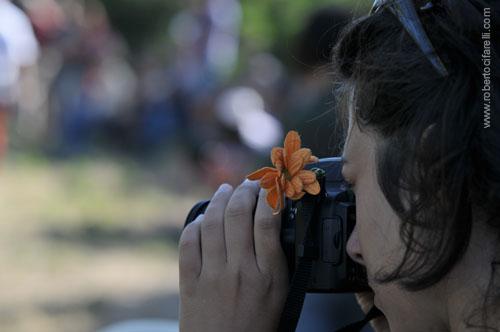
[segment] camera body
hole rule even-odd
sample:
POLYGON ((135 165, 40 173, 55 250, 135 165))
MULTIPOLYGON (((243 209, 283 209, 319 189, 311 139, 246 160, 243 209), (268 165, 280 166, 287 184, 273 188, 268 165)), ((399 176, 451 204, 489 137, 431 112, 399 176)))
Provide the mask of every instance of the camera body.
MULTIPOLYGON (((300 258, 306 256, 312 261, 311 277, 307 289, 308 293, 337 293, 360 292, 369 290, 366 278, 366 270, 349 257, 346 249, 347 241, 355 225, 356 218, 354 194, 349 189, 341 173, 343 159, 336 157, 322 159, 318 162, 306 165, 306 169, 316 170, 323 175, 317 178, 322 188, 319 196, 311 196, 307 194, 301 199, 297 201, 286 199, 285 208, 282 212, 281 237, 281 244, 286 256, 290 277, 290 281, 296 269, 300 258), (309 227, 310 236, 306 236, 309 227), (306 203, 309 207, 305 208, 306 203)), ((190 212, 186 221, 186 225, 194 220, 200 214, 204 212, 209 202, 205 201, 197 204, 190 212)))

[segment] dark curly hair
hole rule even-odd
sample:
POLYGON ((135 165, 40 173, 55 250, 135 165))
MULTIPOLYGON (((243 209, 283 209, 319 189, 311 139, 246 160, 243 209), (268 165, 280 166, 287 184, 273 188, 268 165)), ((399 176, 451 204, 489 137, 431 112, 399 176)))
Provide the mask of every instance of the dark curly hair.
MULTIPOLYGON (((338 78, 340 99, 346 101, 354 85, 354 118, 362 130, 371 129, 384 139, 377 152, 378 181, 386 198, 401 220, 400 235, 406 245, 404 258, 394 271, 385 272, 377 276, 380 282, 398 281, 405 289, 413 291, 430 287, 442 279, 462 257, 468 247, 474 223, 485 222, 497 229, 500 240, 500 91, 500 64, 498 38, 500 17, 499 2, 492 0, 443 0, 434 2, 433 8, 418 13, 430 39, 449 72, 447 77, 440 76, 395 16, 387 9, 354 21, 344 32, 334 51, 334 67, 338 78), (484 87, 483 38, 484 11, 491 8, 491 83, 491 120, 484 112, 484 87), (479 214, 485 218, 472 218, 479 214)), ((490 286, 489 295, 485 297, 485 306, 500 306, 500 296, 495 274, 499 252, 496 248, 497 257, 492 263, 490 286)), ((416 8, 420 8, 430 1, 417 1, 416 8)))

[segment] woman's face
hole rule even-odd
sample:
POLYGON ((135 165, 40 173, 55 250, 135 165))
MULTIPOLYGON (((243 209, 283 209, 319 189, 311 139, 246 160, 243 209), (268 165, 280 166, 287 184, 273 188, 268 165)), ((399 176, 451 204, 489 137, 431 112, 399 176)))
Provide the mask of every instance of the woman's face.
POLYGON ((379 284, 373 279, 383 272, 391 272, 401 260, 405 248, 399 234, 400 221, 383 194, 377 180, 375 152, 380 140, 373 134, 360 130, 356 124, 350 123, 350 128, 344 149, 343 157, 345 161, 342 171, 346 180, 352 184, 356 197, 356 212, 357 224, 347 244, 348 253, 353 259, 366 267, 370 284, 375 294, 375 303, 384 313, 389 323, 392 332, 441 331, 446 330, 443 326, 442 317, 446 317, 445 308, 439 295, 438 286, 432 287, 422 291, 410 292, 401 289, 395 283, 379 284))

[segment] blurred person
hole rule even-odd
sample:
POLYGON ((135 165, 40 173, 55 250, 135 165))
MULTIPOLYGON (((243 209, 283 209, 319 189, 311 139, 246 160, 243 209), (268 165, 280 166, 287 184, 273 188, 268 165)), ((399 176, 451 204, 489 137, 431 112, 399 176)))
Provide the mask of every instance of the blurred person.
POLYGON ((42 46, 49 44, 58 38, 64 30, 67 23, 67 16, 60 4, 55 0, 21 0, 27 14, 31 21, 37 38, 42 46))
MULTIPOLYGON (((32 71, 31 79, 25 81, 29 87, 23 91, 29 91, 29 95, 20 99, 23 101, 19 106, 19 116, 16 120, 16 131, 23 145, 30 143, 39 147, 41 144, 45 143, 49 129, 49 121, 50 109, 49 100, 50 88, 55 77, 61 66, 62 48, 59 43, 62 39, 62 35, 66 32, 69 24, 68 17, 59 3, 55 0, 21 0, 16 2, 18 2, 29 18, 33 26, 35 34, 40 45, 40 54, 37 69, 32 71)), ((68 4, 69 0, 63 3, 68 4)))
POLYGON ((189 143, 192 150, 197 148, 197 141, 204 140, 202 134, 205 130, 212 131, 205 123, 200 124, 199 119, 210 117, 210 106, 202 106, 212 99, 211 95, 216 94, 228 81, 236 68, 239 52, 239 41, 241 18, 241 6, 237 0, 200 0, 188 2, 186 8, 174 16, 169 25, 169 34, 174 43, 174 54, 170 74, 174 79, 175 85, 173 94, 177 106, 182 116, 181 120, 187 130, 181 131, 182 140, 189 143), (197 124, 201 125, 202 129, 198 128, 197 124))
POLYGON ((215 79, 206 61, 206 52, 210 29, 211 25, 210 21, 206 16, 205 6, 198 5, 190 7, 176 14, 171 20, 169 27, 169 34, 174 43, 174 54, 172 67, 172 74, 176 79, 179 92, 188 101, 197 95, 213 88, 215 79))
POLYGON ((187 2, 185 8, 174 16, 169 25, 169 35, 173 43, 173 60, 167 74, 172 78, 171 106, 177 111, 178 138, 187 149, 195 164, 200 166, 200 175, 207 184, 212 185, 222 178, 233 180, 239 179, 243 174, 242 164, 249 149, 242 144, 235 129, 227 127, 216 117, 216 96, 225 88, 235 71, 239 56, 239 44, 242 9, 238 0, 194 0, 187 2))
MULTIPOLYGON (((343 175, 354 191, 356 199, 356 225, 345 248, 352 259, 365 267, 372 292, 357 295, 365 312, 375 304, 384 314, 373 322, 376 332, 469 331, 498 331, 500 326, 499 266, 500 258, 500 124, 498 120, 500 91, 498 85, 490 89, 492 118, 484 118, 484 57, 489 58, 492 81, 500 79, 500 50, 495 36, 491 43, 482 42, 485 12, 496 18, 500 11, 497 0, 439 1, 400 0, 396 1, 375 1, 371 14, 353 22, 343 34, 336 46, 334 68, 338 75, 338 96, 343 102, 339 114, 344 114, 347 127, 343 152, 343 175)), ((280 219, 266 203, 266 194, 256 182, 246 181, 235 189, 224 183, 214 195, 206 211, 184 230, 180 243, 180 332, 208 331, 276 331, 287 292, 288 283, 286 261, 280 243, 280 219)), ((500 31, 499 22, 491 20, 491 31, 500 31)))
POLYGON ((175 82, 169 74, 166 66, 153 56, 148 56, 140 65, 138 71, 138 98, 137 113, 134 120, 141 152, 153 152, 169 146, 174 143, 179 134, 184 128, 183 120, 180 108, 176 102, 175 97, 175 82))
POLYGON ((126 59, 127 50, 119 35, 111 28, 105 8, 99 2, 89 1, 82 7, 81 16, 69 16, 72 20, 64 37, 65 41, 61 42, 63 46, 63 63, 51 87, 52 111, 52 133, 57 153, 62 156, 67 156, 87 152, 96 138, 107 135, 108 123, 115 121, 120 121, 135 102, 137 81, 135 73, 126 59))
POLYGON ((179 86, 186 96, 195 96, 205 91, 215 88, 227 80, 236 68, 239 52, 239 40, 242 10, 238 0, 203 0, 190 3, 187 8, 174 16, 169 26, 169 33, 175 45, 175 51, 174 74, 178 81, 179 86))
POLYGON ((21 95, 29 98, 29 91, 21 91, 21 83, 24 76, 29 74, 30 68, 36 65, 39 53, 39 46, 34 34, 31 24, 27 16, 16 6, 7 0, 0 0, 0 161, 4 159, 7 150, 8 142, 8 120, 19 104, 21 95))
POLYGON ((210 31, 207 42, 206 57, 208 65, 216 74, 221 80, 227 79, 232 74, 236 67, 239 54, 239 42, 240 28, 242 17, 242 9, 239 0, 207 0, 207 15, 211 23, 210 31))

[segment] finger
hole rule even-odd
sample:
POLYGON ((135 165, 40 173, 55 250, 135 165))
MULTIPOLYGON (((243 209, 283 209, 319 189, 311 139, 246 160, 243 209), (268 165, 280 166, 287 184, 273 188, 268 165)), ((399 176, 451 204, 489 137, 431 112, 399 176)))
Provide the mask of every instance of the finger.
POLYGON ((231 185, 223 184, 214 195, 206 210, 203 222, 201 224, 201 241, 202 263, 202 271, 206 269, 213 269, 218 270, 226 264, 226 251, 224 235, 224 212, 233 191, 231 185))
POLYGON ((254 223, 254 241, 257 264, 260 270, 264 272, 267 272, 272 270, 274 266, 282 260, 283 253, 280 242, 281 215, 273 215, 273 211, 266 201, 266 192, 262 189, 259 194, 254 223))
POLYGON ((252 263, 249 260, 255 261, 253 238, 253 215, 259 191, 259 186, 257 181, 246 181, 236 188, 226 208, 224 225, 228 258, 228 264, 236 265, 252 263))
POLYGON ((364 313, 367 314, 374 304, 374 293, 372 292, 364 292, 362 293, 356 293, 355 296, 358 303, 364 313))
POLYGON ((200 273, 202 264, 200 236, 200 224, 203 219, 203 215, 200 215, 191 223, 186 226, 181 235, 179 242, 179 268, 181 287, 186 282, 188 283, 197 279, 200 273))

